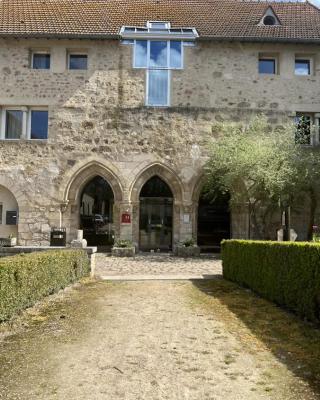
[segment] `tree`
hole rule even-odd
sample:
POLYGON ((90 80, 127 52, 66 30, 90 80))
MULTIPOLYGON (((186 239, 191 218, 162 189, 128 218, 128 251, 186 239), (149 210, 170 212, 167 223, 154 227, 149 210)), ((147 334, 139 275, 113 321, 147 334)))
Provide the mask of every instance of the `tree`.
MULTIPOLYGON (((316 187, 320 172, 318 172, 320 164, 318 150, 301 145, 301 141, 295 139, 295 127, 291 124, 278 128, 273 128, 268 124, 265 116, 257 116, 246 125, 235 123, 218 123, 213 128, 215 138, 209 141, 209 159, 206 166, 206 188, 209 196, 213 197, 217 189, 223 192, 230 192, 233 203, 247 204, 249 213, 249 229, 257 238, 268 238, 268 225, 279 206, 291 206, 302 190, 309 195, 313 209, 312 214, 314 219, 317 204, 316 187)), ((253 236, 249 231, 249 237, 253 236)))

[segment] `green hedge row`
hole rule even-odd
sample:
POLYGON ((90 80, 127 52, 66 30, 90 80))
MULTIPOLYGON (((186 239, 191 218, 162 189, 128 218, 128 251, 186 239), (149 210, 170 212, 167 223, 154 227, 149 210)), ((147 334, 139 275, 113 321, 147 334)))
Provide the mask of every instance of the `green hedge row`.
POLYGON ((249 288, 263 297, 289 309, 304 318, 314 321, 320 321, 320 245, 315 243, 290 242, 251 241, 239 240, 227 240, 222 242, 223 276, 227 279, 249 288))
POLYGON ((63 250, 57 251, 56 250, 19 255, 0 259, 0 321, 7 320, 18 311, 33 305, 36 301, 65 287, 82 277, 88 275, 90 268, 87 253, 81 250, 63 250))

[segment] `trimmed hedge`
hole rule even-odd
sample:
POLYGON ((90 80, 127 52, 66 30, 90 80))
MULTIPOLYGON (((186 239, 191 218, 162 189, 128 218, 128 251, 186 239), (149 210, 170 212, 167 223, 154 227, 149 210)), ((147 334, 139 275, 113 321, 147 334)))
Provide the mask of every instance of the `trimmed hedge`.
POLYGON ((320 245, 315 243, 292 242, 251 241, 241 240, 227 240, 222 242, 223 276, 227 279, 249 288, 263 297, 285 307, 303 317, 315 322, 320 321, 320 245))
POLYGON ((0 321, 7 320, 17 312, 32 305, 40 299, 57 291, 67 286, 82 277, 88 275, 90 269, 89 260, 86 252, 79 250, 63 250, 58 251, 52 250, 53 251, 39 252, 19 255, 0 259, 0 321))

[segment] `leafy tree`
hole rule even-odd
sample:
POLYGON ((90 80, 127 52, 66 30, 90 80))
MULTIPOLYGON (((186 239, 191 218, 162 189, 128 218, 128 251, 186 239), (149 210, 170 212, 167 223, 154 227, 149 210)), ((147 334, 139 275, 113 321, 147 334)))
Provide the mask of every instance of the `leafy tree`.
MULTIPOLYGON (((316 187, 319 180, 320 159, 317 149, 301 145, 301 140, 295 140, 296 128, 291 124, 278 128, 273 128, 268 124, 265 116, 257 116, 246 125, 235 123, 218 123, 213 128, 214 138, 209 143, 209 159, 206 166, 207 178, 206 189, 209 197, 214 197, 217 189, 223 192, 230 192, 233 204, 248 204, 250 230, 254 233, 248 233, 250 237, 268 238, 268 225, 275 213, 279 211, 279 204, 291 206, 302 192, 309 194, 311 201, 309 232, 311 226, 311 235, 317 204, 316 187)), ((305 131, 303 131, 303 140, 305 140, 305 131)))

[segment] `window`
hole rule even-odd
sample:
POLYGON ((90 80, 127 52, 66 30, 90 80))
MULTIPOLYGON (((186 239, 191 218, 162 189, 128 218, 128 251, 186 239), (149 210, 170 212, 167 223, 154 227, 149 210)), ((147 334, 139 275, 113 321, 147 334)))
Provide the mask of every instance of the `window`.
POLYGON ((295 74, 298 75, 310 75, 311 73, 311 60, 309 59, 296 59, 295 62, 295 74))
POLYGON ((276 20, 273 15, 268 15, 264 17, 263 22, 264 25, 271 26, 276 24, 276 20))
POLYGON ((199 36, 195 28, 171 28, 170 22, 160 21, 148 21, 146 27, 122 26, 120 30, 120 35, 123 44, 129 44, 133 45, 133 68, 141 68, 146 69, 146 106, 165 106, 170 106, 170 94, 171 70, 183 69, 183 50, 184 46, 194 46, 195 41, 199 36))
POLYGON ((50 69, 50 54, 46 53, 33 53, 32 56, 32 68, 35 69, 50 69))
POLYGON ((297 113, 296 117, 295 118, 296 129, 295 138, 296 143, 302 144, 305 145, 309 145, 313 144, 312 130, 313 116, 309 114, 307 114, 297 113))
POLYGON ((169 105, 169 76, 170 70, 160 70, 154 69, 156 70, 148 70, 147 75, 147 104, 154 106, 165 106, 169 105))
POLYGON ((156 41, 136 40, 134 48, 134 68, 171 69, 183 69, 182 56, 183 58, 182 49, 182 41, 156 41))
POLYGON ((134 48, 134 68, 147 68, 147 89, 146 104, 152 106, 169 106, 170 84, 170 69, 182 69, 183 67, 182 56, 183 58, 182 41, 166 41, 158 40, 152 41, 148 40, 136 40, 134 48))
POLYGON ((19 110, 6 110, 5 117, 5 138, 8 139, 20 139, 22 135, 23 129, 23 111, 19 110))
POLYGON ((171 25, 169 22, 157 21, 148 21, 147 23, 147 27, 153 29, 160 29, 158 30, 170 29, 171 25))
POLYGON ((3 204, 0 203, 0 226, 2 224, 3 216, 3 204))
POLYGON ((276 59, 272 58, 261 58, 263 57, 259 58, 259 73, 262 74, 276 74, 276 59))
POLYGON ((48 137, 48 111, 40 110, 31 110, 31 114, 30 116, 31 120, 30 133, 30 139, 47 139, 48 137))
POLYGON ((69 54, 69 69, 72 70, 87 70, 88 64, 88 56, 85 54, 69 54))
POLYGON ((7 211, 6 214, 6 225, 17 225, 18 219, 18 215, 17 211, 7 211))
POLYGON ((2 113, 0 130, 0 139, 16 140, 21 138, 30 139, 48 139, 48 110, 43 108, 32 108, 22 107, 20 108, 4 108, 1 113, 1 108, 0 111, 0 116, 2 113))

